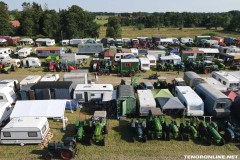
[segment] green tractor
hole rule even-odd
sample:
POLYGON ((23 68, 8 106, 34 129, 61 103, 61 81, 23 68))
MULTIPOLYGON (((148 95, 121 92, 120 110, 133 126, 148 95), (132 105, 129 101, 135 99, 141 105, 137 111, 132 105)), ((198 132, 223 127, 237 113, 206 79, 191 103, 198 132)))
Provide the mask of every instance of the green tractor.
POLYGON ((223 69, 224 70, 226 66, 225 67, 224 60, 220 59, 213 59, 214 63, 218 66, 219 69, 223 69))
POLYGON ((157 81, 155 83, 154 81, 154 85, 153 83, 155 89, 168 89, 168 86, 166 77, 157 77, 157 81))
POLYGON ((170 124, 169 122, 169 126, 170 138, 173 139, 180 139, 179 129, 179 125, 177 121, 173 120, 171 120, 170 124))
POLYGON ((82 141, 86 140, 91 144, 97 143, 102 145, 105 146, 105 134, 108 134, 108 120, 106 119, 107 113, 106 111, 95 111, 93 117, 92 116, 91 120, 87 120, 83 122, 76 121, 75 125, 76 125, 77 132, 76 137, 78 141, 82 141))
POLYGON ((3 73, 9 74, 10 71, 16 71, 17 68, 12 64, 13 65, 7 64, 4 65, 0 64, 0 71, 3 73))
POLYGON ((181 140, 189 141, 190 138, 195 139, 193 140, 197 139, 198 135, 197 128, 196 129, 197 126, 195 122, 196 121, 190 120, 191 121, 187 120, 184 120, 184 121, 180 123, 179 129, 179 133, 180 139, 181 140))
POLYGON ((210 121, 209 123, 205 122, 205 118, 204 116, 204 121, 201 121, 199 124, 198 130, 199 134, 199 139, 204 141, 207 143, 205 144, 212 145, 210 144, 214 143, 221 146, 225 144, 225 140, 222 137, 218 131, 218 127, 216 123, 211 121, 211 117, 210 116, 210 121))
POLYGON ((168 139, 169 135, 169 133, 167 131, 167 124, 166 124, 164 116, 160 109, 161 108, 152 108, 149 110, 149 114, 147 118, 147 130, 148 136, 152 139, 168 139))

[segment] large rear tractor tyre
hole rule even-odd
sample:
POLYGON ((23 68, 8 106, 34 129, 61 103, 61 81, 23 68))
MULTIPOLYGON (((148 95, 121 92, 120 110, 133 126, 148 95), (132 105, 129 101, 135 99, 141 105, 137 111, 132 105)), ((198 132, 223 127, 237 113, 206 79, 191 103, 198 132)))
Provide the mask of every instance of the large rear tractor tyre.
POLYGON ((53 157, 53 155, 49 152, 45 155, 45 159, 47 160, 51 160, 53 157))
POLYGON ((225 140, 222 138, 218 144, 220 146, 226 145, 225 144, 225 140))
POLYGON ((69 150, 61 150, 60 153, 60 157, 65 160, 69 160, 73 158, 73 152, 72 152, 69 150))
POLYGON ((103 138, 102 142, 102 146, 105 146, 105 138, 103 138))

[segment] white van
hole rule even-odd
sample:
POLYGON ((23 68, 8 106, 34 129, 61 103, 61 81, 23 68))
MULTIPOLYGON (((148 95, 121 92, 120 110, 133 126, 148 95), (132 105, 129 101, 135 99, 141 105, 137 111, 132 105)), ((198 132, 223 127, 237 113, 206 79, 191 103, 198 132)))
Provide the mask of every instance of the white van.
POLYGON ((24 59, 23 60, 23 67, 27 67, 27 68, 31 67, 35 68, 36 66, 36 68, 41 67, 41 62, 38 58, 34 57, 28 57, 24 59))
POLYGON ((223 71, 217 72, 219 71, 213 71, 211 75, 213 78, 217 80, 228 88, 228 90, 235 91, 237 91, 240 87, 240 80, 233 76, 227 72, 221 72, 223 71))
POLYGON ((0 87, 0 102, 9 102, 10 104, 14 104, 16 102, 17 98, 17 96, 14 91, 13 88, 9 87, 0 87))
POLYGON ((23 48, 21 49, 17 52, 17 53, 19 57, 24 57, 24 58, 28 56, 32 53, 32 48, 23 48))
POLYGON ((1 136, 0 143, 5 144, 19 144, 22 146, 25 144, 39 144, 45 139, 48 134, 49 130, 50 130, 48 121, 46 117, 18 117, 11 119, 11 120, 1 131, 1 136))
POLYGON ((0 126, 4 125, 10 116, 10 115, 12 112, 13 108, 10 103, 6 102, 0 102, 0 126))
POLYGON ((193 89, 189 86, 176 86, 175 91, 175 97, 176 95, 185 107, 186 111, 187 112, 185 112, 187 116, 203 116, 204 114, 204 104, 202 100, 193 89))

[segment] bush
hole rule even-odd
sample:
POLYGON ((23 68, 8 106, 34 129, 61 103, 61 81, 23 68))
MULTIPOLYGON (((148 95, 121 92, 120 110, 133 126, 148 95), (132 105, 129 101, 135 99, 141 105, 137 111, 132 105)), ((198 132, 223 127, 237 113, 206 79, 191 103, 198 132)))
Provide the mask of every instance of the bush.
POLYGON ((140 30, 144 29, 145 25, 144 27, 144 24, 137 24, 136 27, 139 31, 140 30))

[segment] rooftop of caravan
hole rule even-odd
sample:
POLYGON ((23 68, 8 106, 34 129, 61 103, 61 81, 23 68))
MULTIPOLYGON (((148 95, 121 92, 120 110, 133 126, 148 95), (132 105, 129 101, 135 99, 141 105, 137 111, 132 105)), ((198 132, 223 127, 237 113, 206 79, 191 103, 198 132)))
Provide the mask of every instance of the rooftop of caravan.
POLYGON ((176 86, 176 90, 177 90, 182 93, 182 94, 188 102, 189 105, 198 105, 202 103, 203 103, 202 99, 198 96, 194 90, 189 86, 176 86))
POLYGON ((113 91, 113 85, 111 84, 78 84, 75 89, 75 91, 113 91))
POLYGON ((236 83, 240 83, 239 79, 235 77, 227 72, 221 72, 223 71, 217 72, 218 71, 214 71, 213 70, 212 75, 214 74, 219 76, 229 81, 230 82, 236 83))
POLYGON ((156 103, 151 90, 137 90, 137 92, 139 100, 141 103, 140 105, 144 107, 148 107, 147 106, 151 107, 155 107, 156 105, 156 103))
POLYGON ((63 50, 63 48, 61 47, 40 47, 36 48, 36 51, 40 51, 51 50, 60 51, 58 50, 63 50))
POLYGON ((46 117, 15 117, 17 118, 13 118, 4 128, 4 129, 19 128, 33 128, 37 127, 37 128, 41 129, 44 124, 46 123, 47 119, 46 117))

